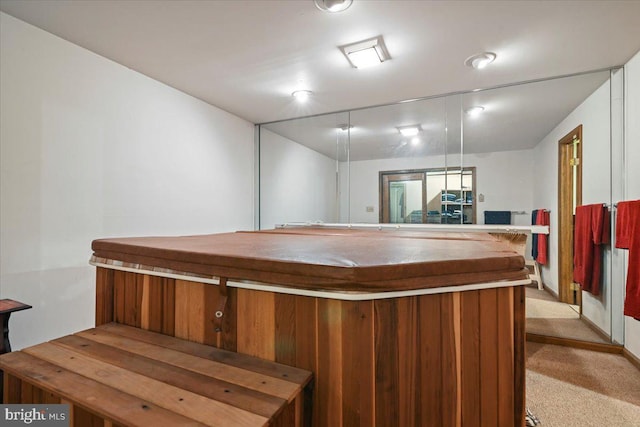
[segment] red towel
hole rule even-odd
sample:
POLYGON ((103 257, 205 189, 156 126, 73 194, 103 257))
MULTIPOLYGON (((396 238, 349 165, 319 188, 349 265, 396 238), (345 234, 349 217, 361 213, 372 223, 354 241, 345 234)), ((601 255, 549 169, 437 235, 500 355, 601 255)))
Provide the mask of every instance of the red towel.
POLYGON ((610 228, 609 224, 610 218, 608 209, 602 204, 587 205, 576 207, 574 237, 574 263, 573 280, 581 285, 582 290, 589 292, 597 296, 600 292, 600 280, 602 272, 602 250, 601 245, 609 243, 610 228))
POLYGON ((629 259, 627 275, 625 300, 624 305, 624 315, 632 317, 640 320, 640 199, 635 201, 619 202, 617 207, 616 230, 616 248, 629 249, 629 259))
MULTIPOLYGON (((537 254, 536 261, 541 265, 546 265, 548 261, 547 254, 548 256, 548 235, 544 234, 539 234, 537 237, 537 254)), ((549 212, 545 210, 539 210, 536 219, 536 225, 543 225, 550 226, 550 219, 549 212)))

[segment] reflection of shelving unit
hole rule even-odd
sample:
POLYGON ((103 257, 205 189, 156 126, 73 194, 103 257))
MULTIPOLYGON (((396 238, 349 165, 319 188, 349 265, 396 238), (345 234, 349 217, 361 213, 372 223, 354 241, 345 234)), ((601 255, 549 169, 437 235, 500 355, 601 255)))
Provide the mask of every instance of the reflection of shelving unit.
POLYGON ((473 224, 474 212, 473 190, 455 190, 450 189, 441 191, 441 223, 456 223, 473 224), (461 217, 463 218, 461 222, 461 217))

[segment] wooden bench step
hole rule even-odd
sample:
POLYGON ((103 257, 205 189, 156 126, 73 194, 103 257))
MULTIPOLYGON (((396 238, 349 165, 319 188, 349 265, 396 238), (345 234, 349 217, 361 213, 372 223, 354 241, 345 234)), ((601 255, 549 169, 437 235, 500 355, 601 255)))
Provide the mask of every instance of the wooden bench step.
POLYGON ((174 338, 118 324, 107 324, 0 357, 0 367, 7 373, 5 403, 41 403, 37 402, 22 402, 24 393, 15 383, 21 381, 83 408, 107 421, 125 425, 155 426, 166 425, 255 426, 269 425, 288 407, 300 412, 294 417, 301 422, 302 392, 311 379, 311 372, 174 338))

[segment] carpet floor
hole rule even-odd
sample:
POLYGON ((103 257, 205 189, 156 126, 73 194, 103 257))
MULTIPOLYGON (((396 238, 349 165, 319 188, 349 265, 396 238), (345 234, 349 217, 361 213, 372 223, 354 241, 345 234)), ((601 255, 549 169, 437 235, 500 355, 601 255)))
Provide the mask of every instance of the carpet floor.
POLYGON ((526 288, 526 332, 549 336, 570 338, 585 341, 601 343, 609 343, 605 340, 582 321, 578 312, 578 307, 557 301, 554 297, 544 290, 540 290, 532 288, 526 288))
POLYGON ((640 426, 640 371, 621 355, 609 354, 552 345, 527 342, 526 360, 527 374, 526 382, 527 405, 540 420, 543 427, 627 427, 640 426))

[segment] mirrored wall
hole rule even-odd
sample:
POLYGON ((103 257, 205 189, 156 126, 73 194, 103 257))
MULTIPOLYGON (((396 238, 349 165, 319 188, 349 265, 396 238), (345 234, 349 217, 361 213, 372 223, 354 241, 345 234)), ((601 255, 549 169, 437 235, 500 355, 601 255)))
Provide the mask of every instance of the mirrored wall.
MULTIPOLYGON (((531 225, 534 209, 548 213, 550 225, 547 260, 539 265, 545 289, 530 288, 527 292, 528 332, 595 342, 622 343, 622 315, 613 316, 622 300, 622 280, 612 268, 615 258, 610 247, 604 247, 604 268, 601 293, 595 295, 575 289, 562 264, 559 248, 564 250, 559 228, 560 211, 572 210, 568 214, 571 218, 576 204, 602 204, 611 208, 617 183, 612 172, 617 166, 616 148, 622 125, 622 70, 614 69, 392 104, 259 125, 259 227, 265 229, 292 222, 363 223, 486 224, 498 219, 512 225, 531 225), (572 174, 574 183, 573 196, 579 190, 581 200, 572 199, 567 206, 559 198, 559 177, 566 173, 572 174), (566 160, 574 163, 563 169, 560 141, 569 137, 572 147, 580 147, 566 160), (581 137, 573 138, 577 128, 581 137)), ((533 258, 530 242, 524 258, 533 258)))

